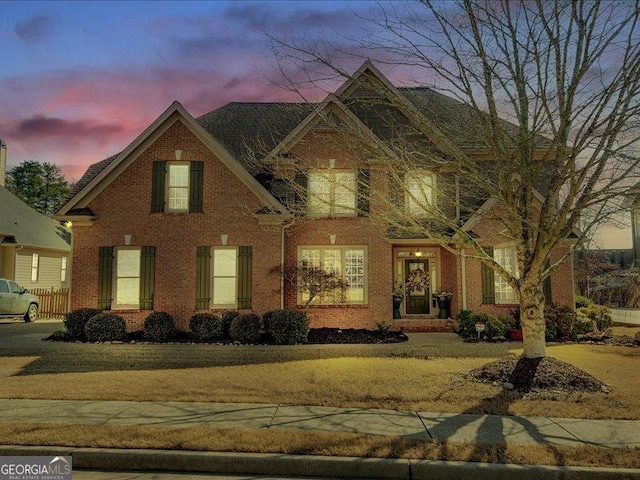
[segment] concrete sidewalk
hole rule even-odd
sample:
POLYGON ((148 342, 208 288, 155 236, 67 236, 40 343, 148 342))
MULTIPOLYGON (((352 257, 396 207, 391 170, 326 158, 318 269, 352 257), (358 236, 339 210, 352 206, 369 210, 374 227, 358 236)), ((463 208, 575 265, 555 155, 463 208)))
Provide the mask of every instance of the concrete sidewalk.
POLYGON ((0 422, 49 422, 75 424, 114 425, 195 426, 223 428, 267 429, 272 428, 310 431, 359 433, 373 435, 444 440, 452 442, 482 442, 492 444, 540 444, 585 445, 609 447, 640 447, 640 421, 567 419, 548 417, 525 417, 461 414, 308 406, 294 406, 271 404, 253 404, 169 402, 97 401, 0 399, 0 422))

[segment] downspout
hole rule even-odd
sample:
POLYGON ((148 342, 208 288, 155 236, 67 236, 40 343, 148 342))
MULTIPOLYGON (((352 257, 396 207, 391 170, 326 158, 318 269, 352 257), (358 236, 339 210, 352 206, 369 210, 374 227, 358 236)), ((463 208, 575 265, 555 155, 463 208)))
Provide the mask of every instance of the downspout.
POLYGON ((285 278, 284 280, 285 257, 285 230, 290 227, 295 223, 295 219, 288 222, 283 222, 281 229, 281 247, 280 270, 280 310, 284 309, 284 303, 285 299, 284 286, 285 278))
POLYGON ((462 283, 461 287, 462 301, 462 310, 467 310, 467 305, 466 276, 466 255, 465 250, 463 247, 461 250, 461 279, 462 283))

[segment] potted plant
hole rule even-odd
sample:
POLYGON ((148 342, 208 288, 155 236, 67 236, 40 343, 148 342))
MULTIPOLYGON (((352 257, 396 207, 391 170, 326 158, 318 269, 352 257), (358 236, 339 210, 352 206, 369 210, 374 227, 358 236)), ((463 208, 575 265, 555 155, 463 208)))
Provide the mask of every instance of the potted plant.
POLYGON ((441 289, 441 291, 433 293, 433 297, 437 302, 439 310, 438 319, 445 319, 449 318, 450 311, 451 299, 453 295, 452 293, 441 289))
POLYGON ((394 289, 393 294, 393 319, 402 319, 400 310, 403 298, 402 286, 399 284, 397 284, 394 289))
POLYGON ((512 328, 507 331, 506 336, 508 340, 513 341, 523 341, 523 332, 521 327, 520 318, 520 311, 521 310, 517 309, 509 312, 510 316, 512 317, 514 322, 512 328))

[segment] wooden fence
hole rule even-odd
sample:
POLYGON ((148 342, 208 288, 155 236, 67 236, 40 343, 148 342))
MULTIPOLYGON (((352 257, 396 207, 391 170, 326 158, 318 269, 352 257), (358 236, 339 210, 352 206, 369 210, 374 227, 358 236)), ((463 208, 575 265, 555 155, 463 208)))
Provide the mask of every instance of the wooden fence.
POLYGON ((54 289, 40 289, 30 289, 30 292, 38 296, 40 300, 39 318, 59 317, 62 317, 68 312, 69 288, 54 289))

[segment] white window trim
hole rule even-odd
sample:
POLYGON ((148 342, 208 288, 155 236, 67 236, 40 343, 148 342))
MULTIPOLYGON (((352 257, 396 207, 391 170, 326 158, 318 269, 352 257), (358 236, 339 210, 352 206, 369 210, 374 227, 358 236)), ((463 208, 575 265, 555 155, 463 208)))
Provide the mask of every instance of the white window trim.
POLYGON ((166 165, 165 190, 165 200, 166 198, 165 209, 167 213, 189 213, 190 183, 190 162, 186 161, 168 161, 166 165), (171 187, 170 182, 170 171, 172 166, 187 166, 188 171, 187 178, 187 187, 171 187), (187 204, 186 208, 170 208, 170 192, 172 188, 186 189, 187 193, 187 204))
MULTIPOLYGON (((494 275, 495 303, 498 304, 517 304, 520 302, 516 291, 496 272, 494 275), (498 288, 511 291, 511 295, 507 298, 498 298, 498 288), (505 285, 500 287, 499 286, 498 282, 505 285)), ((499 250, 511 250, 512 252, 514 261, 513 266, 516 278, 519 278, 519 271, 516 248, 514 243, 510 243, 505 244, 495 245, 493 251, 493 258, 497 263, 496 252, 499 250)))
MULTIPOLYGON (((210 305, 211 309, 223 309, 228 308, 235 309, 237 308, 238 286, 238 270, 239 266, 238 255, 238 247, 215 246, 211 246, 210 251, 211 264, 210 273, 211 280, 210 283, 211 293, 210 291, 211 298, 210 305), (215 274, 215 250, 216 251, 227 250, 235 252, 236 264, 235 262, 236 269, 234 277, 233 275, 234 280, 235 294, 235 302, 228 304, 216 304, 215 301, 214 281, 216 277, 215 274)), ((219 276, 219 278, 233 278, 229 276, 219 276)))
POLYGON ((429 177, 431 180, 429 195, 430 199, 428 201, 431 206, 435 207, 437 199, 436 176, 432 171, 424 169, 417 169, 410 172, 406 172, 403 177, 405 189, 404 194, 404 204, 405 212, 415 218, 427 218, 431 216, 421 205, 420 201, 409 191, 409 182, 411 181, 420 182, 422 193, 427 193, 424 187, 424 183, 422 179, 429 177))
POLYGON ((60 280, 62 282, 66 282, 67 280, 68 259, 66 256, 62 256, 64 257, 61 257, 60 280))
MULTIPOLYGON (((138 246, 121 246, 114 248, 113 268, 112 281, 112 294, 113 302, 112 309, 117 310, 139 310, 140 306, 139 299, 139 293, 138 296, 137 304, 121 304, 117 303, 118 299, 117 291, 118 285, 118 273, 117 262, 119 251, 132 250, 138 251, 139 258, 138 273, 138 291, 140 290, 141 274, 140 270, 142 265, 141 256, 142 248, 138 246)), ((137 278, 135 277, 121 277, 124 278, 137 278)))
MULTIPOLYGON (((364 270, 363 279, 363 301, 351 302, 347 300, 338 303, 334 302, 325 302, 320 299, 315 300, 308 306, 334 306, 338 307, 348 305, 368 305, 368 276, 369 272, 368 268, 368 247, 365 245, 299 245, 297 249, 297 257, 298 265, 301 264, 303 250, 321 250, 320 257, 322 259, 322 250, 341 250, 341 271, 344 276, 345 256, 345 250, 361 250, 363 253, 364 270)), ((297 305, 305 305, 306 301, 303 298, 303 292, 298 291, 297 296, 297 305)))
POLYGON ((312 179, 313 175, 327 175, 329 178, 329 203, 319 202, 321 204, 328 207, 329 212, 320 212, 311 210, 311 201, 307 200, 307 215, 314 217, 353 217, 357 216, 358 187, 358 174, 357 170, 349 169, 313 169, 308 171, 307 184, 307 192, 309 200, 312 196, 311 189, 312 179), (350 209, 348 212, 336 213, 335 194, 335 188, 336 184, 335 177, 336 173, 349 173, 354 176, 353 189, 353 205, 341 205, 341 207, 350 209))
POLYGON ((31 283, 35 283, 38 281, 39 271, 39 254, 37 253, 33 253, 32 255, 31 270, 31 283))

